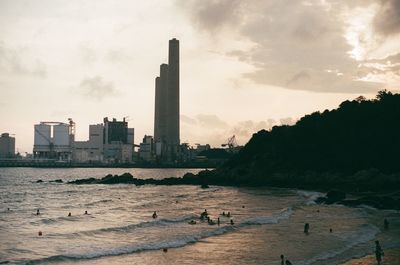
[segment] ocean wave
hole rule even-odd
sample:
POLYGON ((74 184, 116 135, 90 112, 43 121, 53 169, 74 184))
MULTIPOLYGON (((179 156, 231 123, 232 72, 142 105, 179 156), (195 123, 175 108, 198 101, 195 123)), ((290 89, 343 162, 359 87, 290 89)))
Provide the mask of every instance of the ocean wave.
POLYGON ((91 236, 105 233, 116 232, 128 232, 140 228, 144 228, 158 226, 165 226, 171 224, 185 222, 198 218, 198 215, 191 215, 183 216, 171 219, 157 219, 153 221, 149 221, 133 224, 123 226, 103 228, 92 230, 83 231, 65 234, 57 234, 59 233, 52 234, 48 234, 48 236, 72 236, 70 235, 77 236, 82 236, 80 235, 91 236))
POLYGON ((333 258, 341 254, 355 246, 365 243, 369 242, 369 241, 373 240, 380 231, 376 226, 370 224, 366 224, 356 231, 349 233, 336 235, 341 239, 346 242, 344 247, 334 250, 324 252, 309 259, 305 261, 302 261, 295 263, 301 265, 307 265, 312 264, 318 261, 329 260, 327 259, 333 258))
MULTIPOLYGON (((98 258, 109 256, 116 256, 146 251, 159 250, 166 248, 176 248, 183 247, 190 244, 193 244, 203 239, 224 234, 235 231, 243 227, 252 225, 271 224, 275 224, 282 220, 289 218, 292 213, 292 208, 286 208, 279 213, 272 216, 250 218, 236 225, 231 226, 231 225, 222 226, 212 230, 201 231, 195 234, 178 236, 167 240, 146 243, 142 244, 120 247, 112 249, 106 249, 89 253, 83 254, 57 255, 41 259, 20 262, 17 264, 37 264, 45 262, 52 262, 72 260, 75 261, 98 258)), ((186 216, 174 219, 161 219, 157 221, 140 223, 141 224, 130 225, 122 227, 99 229, 102 231, 126 231, 126 229, 131 229, 139 226, 142 227, 148 225, 153 225, 168 222, 180 222, 194 219, 197 215, 195 216, 186 216)), ((89 231, 79 233, 89 233, 89 231)))
POLYGON ((312 205, 316 204, 315 201, 318 197, 320 197, 324 196, 324 194, 319 192, 311 191, 300 190, 296 190, 296 193, 301 196, 306 198, 307 199, 305 203, 307 205, 312 205))
MULTIPOLYGON (((77 221, 79 220, 79 216, 74 215, 72 216, 62 216, 55 218, 51 218, 41 219, 40 222, 44 224, 51 224, 56 223, 60 221, 77 221)), ((30 222, 33 223, 35 222, 30 222)))
POLYGON ((236 229, 232 226, 226 226, 210 231, 205 231, 194 235, 190 235, 182 236, 167 240, 142 244, 131 246, 126 246, 120 247, 113 249, 108 249, 85 254, 65 255, 57 255, 41 259, 26 261, 21 261, 16 264, 24 264, 28 265, 39 264, 45 262, 52 262, 72 260, 75 261, 91 259, 109 256, 116 256, 135 253, 139 252, 155 250, 160 250, 166 248, 177 248, 185 246, 189 244, 195 243, 205 238, 220 235, 236 229))
POLYGON ((279 221, 287 219, 289 219, 293 212, 292 208, 289 207, 289 208, 284 209, 279 213, 275 215, 271 216, 261 217, 256 217, 244 220, 241 224, 242 225, 256 225, 271 224, 275 224, 279 223, 279 221))
POLYGON ((110 202, 114 201, 111 199, 104 199, 102 200, 96 201, 84 204, 82 205, 87 206, 92 206, 104 203, 110 202))

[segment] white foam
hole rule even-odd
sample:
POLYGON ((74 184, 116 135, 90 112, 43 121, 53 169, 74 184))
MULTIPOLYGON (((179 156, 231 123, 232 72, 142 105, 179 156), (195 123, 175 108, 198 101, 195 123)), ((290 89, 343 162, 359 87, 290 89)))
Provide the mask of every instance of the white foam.
POLYGON ((305 203, 307 205, 312 205, 316 204, 315 201, 318 197, 323 197, 324 195, 324 193, 317 192, 313 191, 297 190, 296 189, 296 193, 301 196, 306 198, 307 199, 305 203))
POLYGON ((279 221, 287 219, 289 219, 293 212, 292 208, 289 207, 289 208, 284 209, 279 213, 275 215, 272 216, 256 217, 244 220, 241 224, 242 225, 256 225, 271 224, 275 224, 279 223, 279 221))

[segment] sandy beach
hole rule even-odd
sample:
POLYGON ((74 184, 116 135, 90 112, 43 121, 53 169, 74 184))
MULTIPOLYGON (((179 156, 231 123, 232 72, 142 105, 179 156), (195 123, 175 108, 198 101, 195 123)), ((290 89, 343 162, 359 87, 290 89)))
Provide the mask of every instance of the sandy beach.
MULTIPOLYGON (((386 250, 382 260, 382 265, 400 265, 400 249, 394 249, 390 250, 386 250)), ((347 262, 342 264, 343 265, 376 265, 377 263, 374 255, 369 255, 361 258, 353 259, 347 262)))

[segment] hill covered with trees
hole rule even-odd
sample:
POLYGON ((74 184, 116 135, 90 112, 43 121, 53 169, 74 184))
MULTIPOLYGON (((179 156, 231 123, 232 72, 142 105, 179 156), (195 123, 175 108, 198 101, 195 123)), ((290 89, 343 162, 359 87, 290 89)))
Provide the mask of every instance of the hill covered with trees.
POLYGON ((367 100, 361 96, 352 101, 343 101, 338 108, 330 111, 317 112, 304 116, 294 125, 275 126, 270 131, 262 130, 254 134, 250 140, 241 151, 222 166, 213 171, 203 172, 202 176, 211 184, 217 181, 224 184, 237 185, 268 185, 298 187, 342 187, 346 184, 348 188, 370 189, 386 189, 399 188, 400 170, 400 95, 385 91, 380 91, 374 100, 367 100))

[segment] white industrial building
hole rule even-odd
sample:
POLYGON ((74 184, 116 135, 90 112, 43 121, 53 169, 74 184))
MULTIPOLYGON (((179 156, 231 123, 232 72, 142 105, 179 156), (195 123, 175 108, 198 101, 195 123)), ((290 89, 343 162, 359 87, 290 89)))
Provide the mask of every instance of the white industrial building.
POLYGON ((63 160, 70 160, 72 153, 72 146, 74 142, 74 137, 75 123, 69 118, 69 123, 55 122, 41 122, 38 124, 34 125, 34 141, 33 154, 35 158, 41 158, 63 160))

